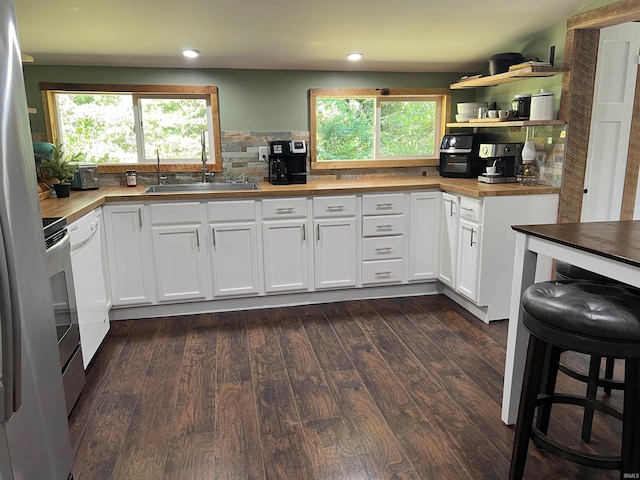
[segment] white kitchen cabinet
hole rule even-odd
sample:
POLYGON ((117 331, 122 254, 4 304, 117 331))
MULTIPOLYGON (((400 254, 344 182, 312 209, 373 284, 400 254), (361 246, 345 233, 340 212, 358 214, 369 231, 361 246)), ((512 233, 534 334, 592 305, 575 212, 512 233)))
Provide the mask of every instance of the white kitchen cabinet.
POLYGON ((321 289, 355 287, 357 283, 357 226, 356 222, 357 204, 355 194, 345 196, 328 196, 314 197, 313 202, 314 221, 313 228, 314 242, 313 246, 314 256, 314 288, 321 289))
POLYGON ((205 238, 200 203, 196 202, 183 202, 181 203, 151 204, 150 209, 153 250, 156 279, 157 298, 159 302, 170 302, 203 299, 208 297, 207 264, 205 238))
POLYGON ((314 248, 315 289, 350 287, 356 287, 357 256, 356 220, 354 216, 344 218, 335 218, 315 219, 314 224, 315 241, 314 248))
POLYGON ((458 246, 457 242, 458 236, 459 210, 459 196, 444 192, 442 198, 441 218, 440 227, 440 254, 438 258, 439 264, 439 273, 438 278, 441 282, 450 287, 455 288, 455 275, 457 264, 457 250, 458 246))
POLYGON ((214 297, 227 297, 257 295, 260 293, 259 268, 258 228, 256 218, 256 202, 252 200, 211 202, 207 205, 209 226, 211 237, 211 271, 213 283, 214 297))
POLYGON ((265 293, 273 293, 303 291, 308 290, 310 285, 309 274, 310 261, 309 256, 309 242, 313 240, 307 223, 307 198, 285 198, 262 200, 263 221, 262 225, 263 243, 263 260, 265 293))
POLYGON ((415 192, 410 194, 410 214, 408 239, 409 243, 408 256, 408 281, 420 281, 436 279, 438 275, 438 249, 440 225, 439 226, 441 192, 415 192))
POLYGON ((142 204, 131 204, 106 205, 103 209, 106 233, 106 242, 113 306, 138 305, 154 303, 156 299, 155 290, 155 276, 151 236, 148 213, 147 208, 142 204))
POLYGON ((404 267, 405 220, 406 218, 404 205, 405 195, 401 193, 394 193, 390 194, 376 194, 362 195, 362 274, 361 281, 362 285, 395 284, 405 282, 404 267))
POLYGON ((474 302, 478 302, 478 287, 481 245, 481 227, 478 223, 462 218, 459 222, 459 226, 458 235, 459 239, 457 257, 458 261, 456 275, 456 290, 467 297, 474 302))

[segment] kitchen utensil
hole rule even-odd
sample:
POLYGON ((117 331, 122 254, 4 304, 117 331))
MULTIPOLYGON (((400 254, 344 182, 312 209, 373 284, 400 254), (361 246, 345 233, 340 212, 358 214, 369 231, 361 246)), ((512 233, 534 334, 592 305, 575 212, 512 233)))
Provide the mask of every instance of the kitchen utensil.
POLYGON ((488 108, 485 106, 481 107, 480 106, 477 110, 477 118, 480 119, 487 117, 488 108))
POLYGON ((486 167, 486 173, 489 175, 494 175, 496 174, 497 166, 496 168, 495 163, 494 161, 494 166, 488 167, 486 167))
POLYGON ((546 91, 545 89, 541 89, 537 94, 532 95, 531 102, 530 121, 536 121, 553 120, 554 116, 554 94, 546 91))
POLYGON ((477 114, 477 109, 481 107, 487 107, 487 102, 466 102, 462 103, 457 103, 457 113, 464 115, 473 115, 477 114))
POLYGON ((511 65, 515 65, 524 61, 524 56, 520 53, 513 53, 502 53, 494 55, 489 59, 489 71, 490 75, 493 75, 506 72, 508 71, 511 65))
POLYGON ((516 94, 511 106, 512 110, 516 112, 514 116, 521 118, 527 118, 530 116, 531 100, 531 94, 516 94))
POLYGON ((489 110, 487 113, 487 117, 490 118, 499 118, 498 115, 498 110, 489 110))
POLYGON ((507 110, 498 110, 498 118, 507 118, 511 116, 511 111, 507 110))

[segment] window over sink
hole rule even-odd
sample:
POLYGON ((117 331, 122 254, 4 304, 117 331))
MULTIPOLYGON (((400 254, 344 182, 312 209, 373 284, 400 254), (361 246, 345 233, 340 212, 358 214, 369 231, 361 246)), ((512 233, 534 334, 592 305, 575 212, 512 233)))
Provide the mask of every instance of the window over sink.
POLYGON ((202 162, 203 140, 205 147, 204 155, 214 171, 221 167, 220 136, 217 87, 207 86, 118 85, 66 84, 41 83, 40 88, 46 96, 46 116, 48 135, 52 141, 62 143, 67 153, 83 152, 85 162, 104 164, 136 164, 155 163, 158 155, 163 163, 198 163, 202 162))
POLYGON ((438 164, 440 139, 444 133, 450 102, 449 89, 310 89, 310 149, 313 168, 318 169, 419 166, 434 166, 438 164))

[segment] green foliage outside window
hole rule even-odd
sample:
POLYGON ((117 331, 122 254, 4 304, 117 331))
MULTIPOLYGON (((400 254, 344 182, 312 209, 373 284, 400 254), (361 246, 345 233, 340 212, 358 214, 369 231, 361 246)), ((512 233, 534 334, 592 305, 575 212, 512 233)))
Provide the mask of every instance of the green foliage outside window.
POLYGON ((316 161, 352 160, 372 160, 380 158, 424 158, 433 157, 436 153, 436 138, 439 134, 438 129, 439 102, 435 100, 415 98, 404 100, 373 98, 336 98, 318 97, 316 101, 316 161), (376 154, 376 137, 379 137, 379 150, 376 154), (378 105, 380 118, 376 118, 378 105))

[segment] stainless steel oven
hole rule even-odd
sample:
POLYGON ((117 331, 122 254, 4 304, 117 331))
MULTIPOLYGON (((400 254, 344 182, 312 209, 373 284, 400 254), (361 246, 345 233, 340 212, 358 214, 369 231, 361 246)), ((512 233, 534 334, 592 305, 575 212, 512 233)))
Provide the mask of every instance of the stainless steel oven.
POLYGON ((85 376, 82 357, 75 295, 74 291, 70 250, 70 237, 66 227, 66 218, 54 218, 52 219, 43 219, 48 268, 53 298, 56 328, 67 413, 70 413, 78 398, 85 383, 85 376))

